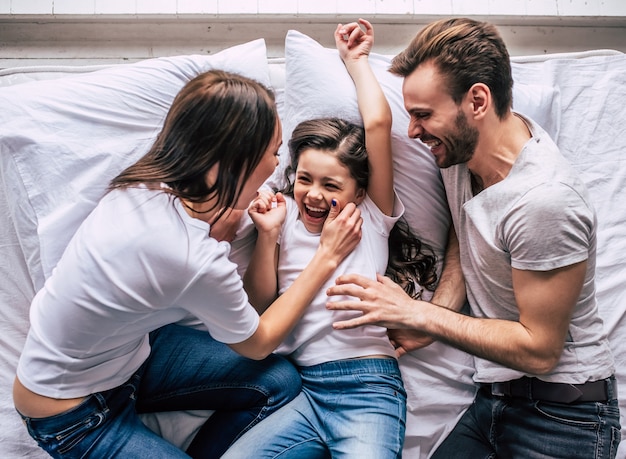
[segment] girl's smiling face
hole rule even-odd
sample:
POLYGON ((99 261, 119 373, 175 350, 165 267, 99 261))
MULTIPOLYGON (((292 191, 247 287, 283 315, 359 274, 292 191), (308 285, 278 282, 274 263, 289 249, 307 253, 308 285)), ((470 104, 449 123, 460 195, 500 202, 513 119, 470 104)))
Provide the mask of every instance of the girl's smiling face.
POLYGON ((295 175, 293 195, 299 209, 300 217, 306 229, 312 233, 321 233, 323 225, 331 207, 331 202, 334 198, 343 206, 350 201, 360 205, 365 196, 365 190, 358 187, 348 168, 339 161, 330 151, 309 148, 302 151, 299 157, 298 164, 295 175))

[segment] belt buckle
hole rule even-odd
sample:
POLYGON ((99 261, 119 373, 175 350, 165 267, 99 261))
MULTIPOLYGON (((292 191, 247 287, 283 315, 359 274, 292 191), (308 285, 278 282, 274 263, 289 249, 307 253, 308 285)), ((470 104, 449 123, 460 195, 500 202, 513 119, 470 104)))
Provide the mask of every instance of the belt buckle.
POLYGON ((491 384, 491 394, 494 396, 502 397, 510 394, 510 390, 509 383, 507 382, 497 382, 491 384))

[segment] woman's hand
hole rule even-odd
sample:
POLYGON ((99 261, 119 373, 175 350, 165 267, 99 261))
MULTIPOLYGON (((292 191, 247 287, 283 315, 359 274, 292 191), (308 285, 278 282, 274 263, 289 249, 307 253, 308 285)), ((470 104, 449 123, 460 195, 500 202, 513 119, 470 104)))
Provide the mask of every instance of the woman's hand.
POLYGON ((259 233, 271 233, 278 234, 286 216, 286 203, 283 194, 279 192, 275 194, 267 190, 259 190, 257 197, 253 200, 248 208, 248 212, 256 227, 259 233))
POLYGON ((374 42, 374 34, 372 24, 364 19, 360 19, 356 22, 350 23, 345 25, 339 24, 336 29, 334 35, 336 46, 343 61, 352 60, 357 60, 364 56, 368 57, 374 42))
POLYGON ((349 203, 341 210, 341 204, 335 199, 333 199, 331 208, 321 233, 319 250, 324 251, 325 255, 336 260, 338 264, 354 249, 359 242, 362 234, 361 230, 362 222, 360 211, 354 203, 349 203))

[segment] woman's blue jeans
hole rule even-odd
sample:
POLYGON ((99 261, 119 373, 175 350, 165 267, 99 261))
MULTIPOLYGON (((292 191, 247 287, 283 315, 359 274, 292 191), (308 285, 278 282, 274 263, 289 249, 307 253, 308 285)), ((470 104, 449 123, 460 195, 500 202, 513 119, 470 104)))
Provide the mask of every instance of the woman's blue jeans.
POLYGON ((207 332, 171 324, 152 332, 150 338, 152 349, 150 356, 139 370, 122 386, 88 396, 82 403, 73 409, 55 416, 38 419, 23 417, 30 434, 52 457, 73 458, 172 458, 189 456, 148 429, 141 421, 136 413, 183 410, 211 409, 216 411, 201 428, 187 451, 193 457, 218 458, 232 442, 258 422, 294 398, 300 392, 301 380, 296 368, 284 358, 273 355, 262 361, 256 361, 240 356, 225 345, 212 339, 207 332))
POLYGON ((430 459, 491 459, 495 458, 518 459, 614 459, 620 440, 620 429, 618 401, 614 399, 608 402, 588 402, 572 404, 555 403, 519 398, 493 396, 486 388, 480 388, 474 401, 449 435, 430 459))
POLYGON ((313 366, 300 368, 303 382, 303 391, 297 398, 276 413, 247 432, 226 453, 222 459, 265 458, 296 459, 395 459, 400 458, 405 435, 406 395, 396 359, 366 358, 334 361, 313 366))

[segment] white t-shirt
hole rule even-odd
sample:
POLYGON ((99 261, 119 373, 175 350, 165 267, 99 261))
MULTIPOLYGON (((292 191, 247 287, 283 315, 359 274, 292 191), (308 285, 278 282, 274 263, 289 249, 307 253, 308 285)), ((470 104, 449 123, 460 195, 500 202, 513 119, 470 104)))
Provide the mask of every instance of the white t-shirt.
MULTIPOLYGON (((361 314, 348 311, 329 311, 325 306, 329 299, 326 293, 327 288, 334 284, 336 277, 348 273, 356 273, 375 279, 376 273, 385 274, 388 258, 388 243, 389 231, 404 212, 404 207, 398 197, 395 198, 393 217, 385 216, 368 196, 359 206, 363 220, 361 241, 353 251, 338 267, 331 277, 319 291, 299 322, 275 352, 288 356, 299 366, 309 366, 330 361, 381 354, 394 357, 395 353, 387 336, 386 328, 375 326, 366 326, 348 330, 333 330, 332 323, 361 314)), ((319 246, 320 234, 309 233, 300 219, 297 205, 292 198, 287 197, 287 215, 279 237, 279 259, 278 274, 279 294, 283 293, 294 281, 308 264, 319 246)), ((331 301, 339 301, 343 297, 332 297, 331 301)))
POLYGON ((31 326, 17 369, 18 378, 27 388, 41 395, 58 398, 73 398, 116 387, 123 383, 139 368, 150 353, 148 332, 191 315, 202 321, 215 339, 227 343, 241 342, 251 336, 258 326, 259 316, 249 303, 235 265, 228 258, 230 246, 209 237, 209 225, 188 215, 178 200, 163 192, 143 187, 112 191, 105 196, 76 232, 56 268, 32 302, 30 313, 31 326))
MULTIPOLYGON (((584 185, 545 132, 532 121, 525 119, 533 136, 523 148, 506 178, 473 197, 467 164, 461 164, 442 170, 442 174, 454 224, 459 240, 462 266, 471 310, 474 316, 518 321, 519 314, 512 283, 512 268, 523 270, 548 271, 587 260, 587 270, 582 291, 573 312, 563 352, 558 365, 548 374, 539 376, 543 380, 554 382, 581 383, 606 378, 614 372, 614 365, 603 324, 598 312, 595 293, 596 227, 596 216, 584 185)), ((523 373, 484 359, 475 358, 476 368, 475 381, 490 382, 504 381, 521 377, 523 373)))

